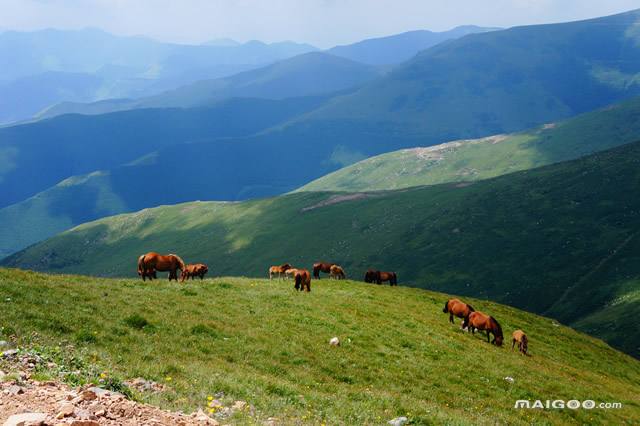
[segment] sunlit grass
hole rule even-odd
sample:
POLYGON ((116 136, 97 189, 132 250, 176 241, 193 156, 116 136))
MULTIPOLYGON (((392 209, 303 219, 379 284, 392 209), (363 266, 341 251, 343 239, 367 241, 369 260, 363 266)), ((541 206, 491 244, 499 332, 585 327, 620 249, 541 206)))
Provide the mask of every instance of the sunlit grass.
POLYGON ((594 339, 540 317, 492 303, 473 300, 474 306, 497 317, 508 336, 516 328, 523 328, 530 335, 532 357, 523 357, 512 351, 487 344, 484 336, 465 334, 442 313, 445 295, 416 289, 369 285, 351 281, 314 280, 310 294, 295 293, 292 282, 241 278, 208 279, 182 285, 161 280, 151 282, 71 276, 52 276, 13 270, 0 270, 0 324, 15 332, 24 343, 36 332, 40 343, 55 345, 70 342, 87 351, 113 374, 126 379, 140 376, 166 384, 170 391, 142 398, 168 408, 191 410, 207 406, 207 397, 222 392, 228 400, 245 400, 257 408, 253 418, 248 412, 235 415, 233 422, 261 421, 274 416, 287 423, 320 424, 381 424, 399 415, 407 415, 415 424, 450 423, 588 422, 592 420, 610 424, 637 423, 640 418, 638 391, 640 363, 594 339), (622 410, 566 410, 522 411, 512 409, 516 399, 588 399, 624 402, 622 410), (342 346, 332 348, 327 341, 338 335, 342 346), (507 375, 515 379, 513 385, 504 380, 507 375))

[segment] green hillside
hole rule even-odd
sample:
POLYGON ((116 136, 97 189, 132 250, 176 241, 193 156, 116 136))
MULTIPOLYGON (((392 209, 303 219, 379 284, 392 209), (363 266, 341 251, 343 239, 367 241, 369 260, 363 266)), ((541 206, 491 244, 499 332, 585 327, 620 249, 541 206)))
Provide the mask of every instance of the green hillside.
MULTIPOLYGON (((531 358, 488 344, 483 337, 462 332, 457 324, 452 326, 441 310, 447 295, 416 289, 369 285, 351 281, 313 281, 311 294, 296 294, 290 282, 270 282, 264 279, 224 278, 178 284, 160 280, 152 283, 133 280, 46 275, 0 268, 0 294, 4 311, 0 319, 1 338, 15 334, 18 345, 44 347, 45 357, 56 356, 72 362, 78 373, 66 373, 66 380, 97 380, 100 372, 113 383, 140 376, 164 383, 168 389, 162 393, 137 395, 141 400, 174 409, 193 410, 206 407, 210 395, 228 403, 245 400, 255 408, 235 414, 226 424, 260 424, 274 416, 280 424, 383 424, 398 416, 407 416, 412 424, 637 424, 640 420, 640 401, 637 391, 640 380, 640 363, 598 341, 544 318, 486 301, 470 300, 476 308, 490 313, 499 320, 506 334, 519 327, 529 333, 531 358), (623 403, 619 409, 514 410, 518 399, 573 399, 623 403), (327 343, 335 335, 342 345, 334 348, 327 343)), ((51 371, 39 371, 40 380, 50 379, 51 371)))
POLYGON ((640 97, 556 123, 551 123, 523 132, 493 136, 480 139, 455 141, 430 147, 407 149, 375 156, 351 165, 304 185, 299 191, 357 191, 386 190, 459 181, 474 181, 572 159, 631 142, 640 140, 640 97))
POLYGON ((590 20, 556 24, 525 26, 470 35, 443 43, 421 52, 411 60, 394 69, 383 78, 364 86, 361 90, 336 100, 317 111, 308 120, 341 120, 356 123, 379 122, 420 133, 433 144, 450 140, 472 138, 521 130, 589 111, 632 95, 640 94, 637 74, 640 70, 640 46, 637 25, 640 20, 640 9, 629 12, 590 20))
POLYGON ((592 331, 595 315, 616 319, 607 323, 607 341, 639 357, 638 341, 640 331, 629 323, 627 313, 639 309, 634 283, 640 275, 635 247, 640 223, 640 199, 632 196, 640 183, 640 143, 634 143, 569 162, 472 183, 458 183, 385 192, 357 193, 298 193, 280 197, 239 203, 199 202, 150 209, 84 224, 2 260, 4 265, 37 270, 111 276, 134 276, 137 256, 150 250, 179 253, 187 260, 207 261, 216 275, 265 276, 267 266, 285 261, 308 266, 321 259, 342 264, 351 278, 360 279, 368 267, 398 271, 400 283, 490 299, 538 313, 547 313, 564 322, 592 331), (586 304, 581 296, 593 293, 586 304))

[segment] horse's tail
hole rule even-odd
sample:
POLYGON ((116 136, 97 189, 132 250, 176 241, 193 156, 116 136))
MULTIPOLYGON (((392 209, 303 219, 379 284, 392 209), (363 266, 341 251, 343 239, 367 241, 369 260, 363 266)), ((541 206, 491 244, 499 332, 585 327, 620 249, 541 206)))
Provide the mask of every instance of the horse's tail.
POLYGON ((297 289, 295 290, 300 289, 301 285, 302 278, 302 274, 296 273, 295 278, 295 283, 294 288, 297 289))
POLYGON ((502 328, 498 322, 494 317, 490 316, 490 318, 495 324, 496 330, 494 334, 497 336, 502 337, 503 337, 503 335, 502 328))
POLYGON ((448 313, 448 306, 449 302, 448 299, 445 303, 443 310, 443 313, 448 313))
POLYGON ((142 275, 144 272, 144 263, 145 255, 141 255, 138 260, 138 275, 142 275))

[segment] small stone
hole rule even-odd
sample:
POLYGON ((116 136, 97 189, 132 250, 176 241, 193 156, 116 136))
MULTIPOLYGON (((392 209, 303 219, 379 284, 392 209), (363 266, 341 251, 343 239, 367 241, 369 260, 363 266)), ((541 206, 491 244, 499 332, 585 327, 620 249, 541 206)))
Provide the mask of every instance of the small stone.
POLYGON ((82 400, 87 401, 91 401, 97 399, 97 396, 96 392, 90 389, 86 389, 88 390, 84 390, 81 395, 82 400))
POLYGON ((72 416, 74 413, 75 409, 73 405, 68 403, 63 405, 62 406, 59 412, 56 416, 56 419, 62 419, 66 417, 72 416))
POLYGON ((13 385, 6 389, 6 393, 16 396, 15 395, 23 394, 24 392, 24 391, 20 386, 16 385, 13 385))
POLYGON ((94 413, 96 417, 104 417, 106 414, 106 410, 104 409, 100 409, 96 411, 94 413))
POLYGON ((340 346, 340 341, 338 337, 334 337, 330 339, 329 344, 333 346, 340 346))
POLYGON ((508 376, 504 378, 504 380, 510 383, 514 383, 514 381, 515 381, 513 377, 508 376))
POLYGON ((402 417, 398 417, 391 420, 387 423, 393 426, 402 426, 408 422, 408 418, 403 416, 402 417))
POLYGON ((93 420, 75 420, 69 425, 74 426, 100 426, 98 422, 93 420))
POLYGON ((23 413, 10 416, 5 422, 3 426, 15 426, 36 425, 41 425, 46 421, 47 415, 43 413, 23 413))

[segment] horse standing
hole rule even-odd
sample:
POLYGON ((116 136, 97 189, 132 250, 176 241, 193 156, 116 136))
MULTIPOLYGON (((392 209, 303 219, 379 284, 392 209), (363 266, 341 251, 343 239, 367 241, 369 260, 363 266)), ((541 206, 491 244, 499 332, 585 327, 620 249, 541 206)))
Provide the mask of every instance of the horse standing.
POLYGON ((156 270, 152 268, 148 269, 145 265, 144 261, 145 255, 141 255, 138 260, 138 269, 137 271, 138 275, 142 277, 143 281, 146 281, 147 276, 150 280, 156 279, 157 277, 156 270))
POLYGON ((274 276, 277 276, 278 278, 282 278, 282 275, 288 270, 292 268, 291 264, 286 263, 285 264, 278 266, 271 266, 269 269, 269 279, 272 280, 274 276))
POLYGON ((332 278, 338 280, 344 280, 346 277, 345 273, 343 268, 337 265, 332 265, 330 268, 330 278, 332 278))
POLYGON ((497 346, 501 346, 503 342, 503 333, 500 325, 495 318, 478 311, 474 311, 469 316, 468 325, 473 334, 477 330, 485 330, 487 335, 487 341, 490 342, 490 334, 495 335, 491 342, 497 346))
POLYGON ((185 264, 181 258, 175 254, 163 255, 154 252, 150 252, 140 257, 138 261, 138 274, 142 275, 144 281, 145 275, 150 278, 149 271, 153 271, 154 276, 156 271, 162 271, 160 272, 169 271, 169 280, 175 279, 178 282, 177 270, 185 271, 185 264))
POLYGON ((523 355, 527 355, 528 347, 528 338, 526 334, 521 330, 515 330, 512 335, 512 351, 517 343, 518 349, 523 355))
POLYGON ((329 273, 331 268, 334 264, 332 263, 320 262, 313 264, 313 274, 314 278, 319 279, 320 279, 320 272, 329 273))
POLYGON ((397 285, 397 274, 394 272, 385 272, 377 270, 369 269, 365 274, 364 281, 368 283, 372 283, 381 284, 388 281, 391 286, 397 285))
POLYGON ((198 276, 203 280, 204 276, 208 271, 208 266, 205 264, 199 263, 197 264, 190 264, 185 266, 185 269, 182 270, 181 278, 181 282, 189 279, 189 278, 193 279, 198 276))
POLYGON ((373 270, 374 269, 371 269, 367 270, 364 277, 364 281, 367 283, 378 283, 378 277, 379 271, 373 270))
POLYGON ((463 329, 467 328, 470 314, 475 311, 473 307, 463 302, 458 299, 449 299, 445 304, 443 309, 443 313, 450 313, 449 320, 452 323, 454 323, 454 316, 464 319, 461 328, 463 329))
POLYGON ((295 277, 295 275, 298 270, 297 268, 293 268, 293 267, 291 268, 286 270, 285 273, 285 279, 287 279, 287 280, 295 277))
POLYGON ((295 283, 294 288, 297 290, 310 292, 311 275, 308 270, 304 269, 298 269, 295 274, 295 283))

